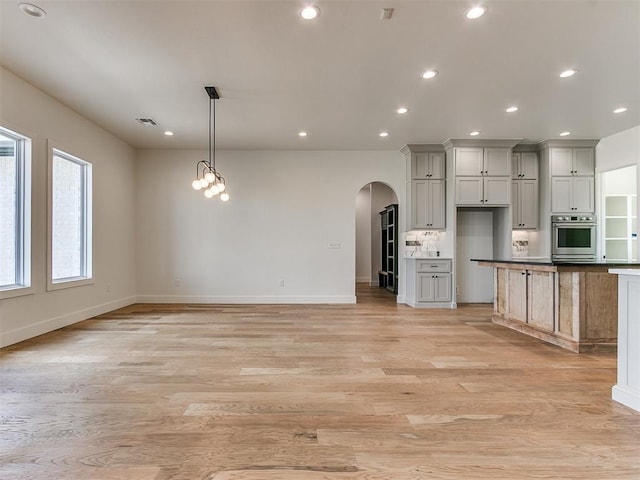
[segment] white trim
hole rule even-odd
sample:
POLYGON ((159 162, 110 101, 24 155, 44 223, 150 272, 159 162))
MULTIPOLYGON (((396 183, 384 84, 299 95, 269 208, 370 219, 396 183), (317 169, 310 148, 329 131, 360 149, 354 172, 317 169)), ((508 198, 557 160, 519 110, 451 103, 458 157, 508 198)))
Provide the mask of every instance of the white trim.
POLYGON ((47 138, 47 154, 48 158, 47 165, 47 282, 46 291, 52 291, 86 285, 95 283, 93 271, 93 164, 73 154, 53 140, 47 138), (84 211, 83 228, 84 237, 83 242, 84 251, 82 265, 84 276, 57 280, 53 280, 53 171, 54 155, 82 166, 83 184, 83 207, 84 211))
POLYGON ((322 296, 257 296, 231 296, 191 295, 138 295, 137 299, 137 303, 193 303, 216 304, 352 304, 356 303, 356 297, 348 295, 322 296))
POLYGON ((367 283, 371 281, 371 278, 368 276, 364 276, 362 277, 356 277, 356 283, 367 283))
POLYGON ((137 300, 135 296, 131 296, 103 304, 44 320, 31 325, 0 333, 0 348, 20 342, 76 323, 130 305, 135 304, 137 300))
POLYGON ((612 386, 612 398, 613 400, 639 412, 640 412, 640 392, 634 391, 627 387, 618 385, 612 386))

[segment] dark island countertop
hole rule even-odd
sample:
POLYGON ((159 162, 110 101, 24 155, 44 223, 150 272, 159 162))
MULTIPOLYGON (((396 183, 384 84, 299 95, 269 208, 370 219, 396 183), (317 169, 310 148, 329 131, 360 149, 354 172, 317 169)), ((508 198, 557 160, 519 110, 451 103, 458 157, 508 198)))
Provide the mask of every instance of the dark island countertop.
POLYGON ((592 266, 612 268, 640 268, 640 262, 622 262, 618 261, 614 262, 609 262, 605 260, 585 263, 586 262, 554 262, 547 258, 516 258, 510 259, 469 259, 472 261, 484 263, 509 264, 518 265, 535 265, 542 266, 565 267, 587 267, 592 266))

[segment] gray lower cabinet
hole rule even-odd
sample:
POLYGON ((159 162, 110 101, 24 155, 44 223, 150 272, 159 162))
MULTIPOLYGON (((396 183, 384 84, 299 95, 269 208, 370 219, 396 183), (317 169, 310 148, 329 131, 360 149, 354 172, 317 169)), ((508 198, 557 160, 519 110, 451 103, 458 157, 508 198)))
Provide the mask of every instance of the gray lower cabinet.
POLYGON ((449 307, 452 300, 452 286, 451 263, 450 259, 413 259, 408 259, 407 271, 408 275, 407 294, 408 304, 415 307, 449 307))

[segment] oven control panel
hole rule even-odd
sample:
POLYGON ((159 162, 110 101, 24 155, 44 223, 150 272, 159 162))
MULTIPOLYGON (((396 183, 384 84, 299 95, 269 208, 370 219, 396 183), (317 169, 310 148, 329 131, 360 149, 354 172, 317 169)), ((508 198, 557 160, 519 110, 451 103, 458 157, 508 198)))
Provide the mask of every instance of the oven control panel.
POLYGON ((553 223, 595 223, 595 217, 592 215, 555 215, 551 217, 553 223))

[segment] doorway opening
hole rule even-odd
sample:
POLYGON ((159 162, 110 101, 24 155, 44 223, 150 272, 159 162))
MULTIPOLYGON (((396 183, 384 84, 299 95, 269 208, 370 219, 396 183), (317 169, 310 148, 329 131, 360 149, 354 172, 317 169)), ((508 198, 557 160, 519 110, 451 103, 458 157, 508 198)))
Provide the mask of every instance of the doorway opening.
POLYGON ((358 303, 367 302, 394 301, 397 290, 398 260, 397 256, 398 234, 398 197, 391 187, 381 182, 372 182, 361 188, 356 196, 356 246, 355 250, 356 264, 355 269, 356 297, 358 303), (387 231, 383 231, 383 227, 388 227, 387 206, 396 206, 393 220, 396 228, 390 236, 387 231), (386 278, 389 271, 394 278, 390 281, 386 278), (386 241, 383 246, 383 234, 386 241))

